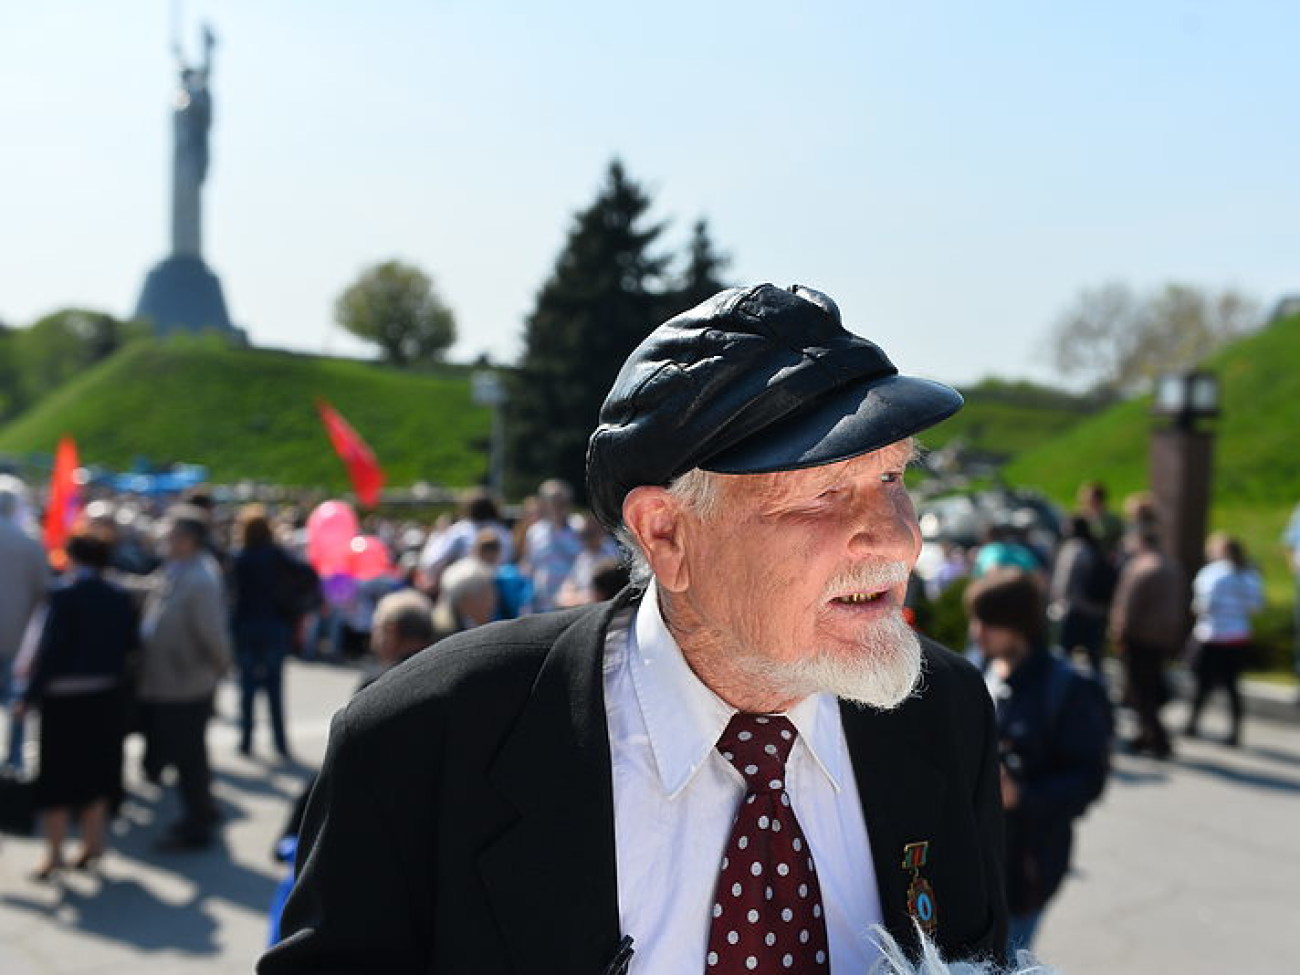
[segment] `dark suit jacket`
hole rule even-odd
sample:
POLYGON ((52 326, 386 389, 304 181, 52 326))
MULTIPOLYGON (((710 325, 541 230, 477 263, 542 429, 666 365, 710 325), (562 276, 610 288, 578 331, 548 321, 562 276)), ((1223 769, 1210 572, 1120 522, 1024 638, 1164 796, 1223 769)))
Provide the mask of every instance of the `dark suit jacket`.
MULTIPOLYGON (((619 930, 612 788, 601 666, 605 633, 612 611, 631 597, 627 593, 614 603, 495 624, 454 636, 390 672, 336 716, 325 764, 307 810, 299 853, 299 880, 283 915, 284 940, 259 963, 262 975, 305 972, 405 972, 597 975, 604 972, 625 933, 619 930)), ((938 915, 937 942, 953 955, 1001 954, 1005 938, 1001 815, 991 702, 975 669, 947 651, 927 642, 925 691, 892 713, 843 707, 843 720, 863 801, 886 925, 902 943, 916 942, 906 909, 913 873, 902 866, 905 844, 929 841, 927 865, 919 871, 933 890, 938 915)))

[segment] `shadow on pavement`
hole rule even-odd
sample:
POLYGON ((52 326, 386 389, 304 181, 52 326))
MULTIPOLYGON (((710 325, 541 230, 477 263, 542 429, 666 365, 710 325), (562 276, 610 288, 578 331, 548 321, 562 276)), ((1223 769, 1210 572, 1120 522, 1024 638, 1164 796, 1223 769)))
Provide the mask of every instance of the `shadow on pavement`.
POLYGON ((214 776, 223 821, 210 848, 166 853, 155 846, 180 811, 175 787, 144 787, 128 794, 111 830, 110 852, 100 874, 70 874, 55 888, 36 895, 8 894, 0 898, 0 904, 40 916, 66 928, 147 951, 176 950, 200 956, 215 955, 224 950, 218 939, 220 921, 212 906, 227 903, 258 916, 265 916, 283 870, 266 851, 264 871, 235 861, 224 840, 223 831, 250 816, 246 796, 283 797, 286 814, 311 769, 291 772, 279 782, 220 770, 214 776))
MULTIPOLYGON (((210 907, 217 903, 232 904, 255 915, 265 915, 282 872, 268 854, 265 872, 234 862, 221 837, 208 849, 180 852, 160 852, 153 846, 162 832, 156 817, 121 817, 115 826, 110 853, 98 874, 74 874, 59 882, 52 898, 48 887, 44 896, 9 894, 0 897, 0 904, 47 918, 52 923, 147 951, 178 950, 197 955, 217 954, 223 949, 217 938, 219 924, 210 907), (138 872, 139 866, 126 865, 126 860, 175 877, 157 884, 122 874, 138 872), (183 881, 185 901, 161 896, 157 891, 177 892, 176 881, 183 881)), ((137 814, 142 808, 137 798, 133 803, 137 814)))
POLYGON ((19 896, 4 896, 5 905, 48 916, 54 922, 103 939, 127 943, 146 951, 177 950, 197 955, 217 954, 221 947, 216 938, 218 923, 207 912, 204 902, 212 896, 212 891, 205 891, 187 903, 175 904, 163 900, 133 879, 116 879, 106 876, 89 882, 89 890, 65 886, 56 902, 41 901, 19 896))
POLYGON ((1162 767, 1158 766, 1152 761, 1147 761, 1140 767, 1135 760, 1133 763, 1121 761, 1118 756, 1112 762, 1111 780, 1129 785, 1159 785, 1168 781, 1169 775, 1162 767))
POLYGON ((223 784, 248 795, 279 798, 288 803, 294 801, 306 782, 315 776, 316 770, 302 764, 278 767, 278 778, 288 778, 291 783, 287 787, 279 782, 272 780, 267 770, 259 769, 249 774, 223 769, 214 770, 213 777, 214 786, 223 784))
POLYGON ((170 818, 163 811, 179 811, 170 793, 152 805, 137 798, 132 802, 135 815, 119 817, 115 826, 112 844, 114 857, 133 860, 157 870, 173 874, 196 885, 202 893, 198 901, 219 900, 240 906, 258 914, 265 913, 279 879, 280 868, 271 859, 271 850, 267 850, 265 871, 252 869, 234 861, 223 839, 222 830, 247 816, 239 802, 228 800, 218 801, 224 825, 218 828, 213 845, 205 849, 177 851, 159 851, 155 845, 164 834, 170 818))
POLYGON ((1230 782, 1258 789, 1279 792, 1300 794, 1300 778, 1291 778, 1262 771, 1236 767, 1200 759, 1179 759, 1178 764, 1183 768, 1230 782))
POLYGON ((1294 766, 1300 769, 1300 753, 1284 751, 1280 749, 1268 747, 1253 747, 1248 744, 1245 749, 1246 753, 1256 757, 1281 764, 1294 766))

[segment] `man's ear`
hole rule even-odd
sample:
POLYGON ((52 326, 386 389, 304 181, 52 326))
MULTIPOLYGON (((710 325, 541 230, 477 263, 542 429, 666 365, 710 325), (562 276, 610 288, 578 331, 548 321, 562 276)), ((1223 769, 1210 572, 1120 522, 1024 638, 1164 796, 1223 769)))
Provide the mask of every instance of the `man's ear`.
POLYGON ((683 541, 683 515, 679 503, 665 488, 656 486, 642 486, 633 489, 624 499, 622 511, 624 522, 638 542, 649 563, 658 585, 669 591, 677 592, 685 590, 689 585, 689 574, 683 541))

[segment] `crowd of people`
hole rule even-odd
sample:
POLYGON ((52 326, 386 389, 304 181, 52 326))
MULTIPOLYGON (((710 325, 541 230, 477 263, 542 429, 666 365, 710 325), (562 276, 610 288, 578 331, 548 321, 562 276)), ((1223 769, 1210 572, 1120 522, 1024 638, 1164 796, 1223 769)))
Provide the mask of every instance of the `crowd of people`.
POLYGON ((1198 734, 1200 712, 1211 692, 1222 687, 1229 702, 1231 727, 1226 744, 1240 745, 1242 711, 1239 682, 1253 648, 1252 617, 1264 606, 1262 582, 1240 539, 1218 531, 1206 540, 1205 563, 1192 576, 1167 553, 1159 509, 1151 495, 1141 492, 1126 499, 1122 515, 1109 508, 1104 484, 1089 481, 1080 487, 1076 511, 1062 519, 1059 538, 1035 536, 1013 520, 989 526, 986 541, 968 550, 951 543, 923 586, 921 598, 932 602, 954 583, 976 581, 994 571, 1013 569, 1035 579, 1042 594, 1051 643, 1064 653, 1077 659, 1101 684, 1109 683, 1105 659, 1114 659, 1122 676, 1120 700, 1134 711, 1138 733, 1124 745, 1130 750, 1162 759, 1172 756, 1172 744, 1159 712, 1171 698, 1170 665, 1184 664, 1196 683, 1190 718, 1184 730, 1190 737, 1198 734))
POLYGON ((1211 693, 1222 688, 1230 704, 1226 746, 1240 747, 1243 717, 1239 678, 1252 656, 1252 616, 1263 606, 1262 581, 1239 539, 1217 532, 1207 539, 1204 564, 1192 577, 1164 550, 1159 509, 1149 494, 1128 497, 1121 516, 1109 509, 1104 485, 1091 481, 1080 488, 1076 512, 1063 519, 1060 539, 1050 548, 1015 522, 993 525, 985 543, 970 551, 949 544, 924 589, 931 600, 960 582, 970 630, 969 656, 981 665, 996 706, 1003 761, 1002 798, 1008 826, 1007 884, 1013 946, 1027 947, 1069 867, 1074 823, 1105 788, 1114 731, 1111 700, 1131 711, 1133 732, 1118 747, 1162 761, 1174 756, 1173 739, 1160 715, 1174 695, 1170 671, 1182 665, 1195 681, 1183 735, 1199 737, 1201 714, 1211 693), (1115 687, 1106 660, 1114 659, 1121 680, 1115 687))
MULTIPOLYGON (((570 486, 547 480, 509 522, 489 492, 476 488, 426 530, 415 520, 373 519, 368 527, 390 547, 393 571, 344 591, 343 598, 296 599, 284 580, 307 564, 306 518, 299 509, 216 505, 201 491, 167 507, 131 498, 90 502, 66 547, 64 570, 56 574, 34 533, 28 491, 16 478, 5 477, 0 486, 0 674, 10 706, 7 762, 22 767, 27 711, 40 711, 39 759, 35 793, 48 853, 32 875, 46 880, 63 868, 90 869, 105 853, 108 820, 122 799, 123 738, 133 730, 145 736, 143 774, 156 783, 173 767, 184 813, 158 843, 164 849, 202 848, 210 843, 219 818, 211 793, 206 731, 218 683, 229 674, 239 683, 239 753, 253 755, 257 698, 265 698, 271 747, 281 759, 292 759, 285 717, 283 675, 286 657, 359 658, 365 687, 379 674, 440 639, 484 623, 612 598, 629 580, 617 543, 595 518, 574 511, 570 486), (68 861, 63 848, 74 820, 82 842, 78 856, 68 861)), ((1216 533, 1207 542, 1207 563, 1190 582, 1161 546, 1158 512, 1148 496, 1129 498, 1123 519, 1108 509, 1103 485, 1089 483, 1051 551, 1012 524, 994 525, 986 543, 969 552, 952 545, 926 585, 930 599, 965 579, 970 655, 983 665, 1003 733, 1004 799, 1013 845, 1008 879, 1015 945, 1028 948, 1042 911, 1066 875, 1072 824, 1101 792, 1107 773, 1112 723, 1105 693, 1107 648, 1121 667, 1121 701, 1132 709, 1136 733, 1123 747, 1164 760, 1173 754, 1171 737, 1159 715, 1171 698, 1168 667, 1181 659, 1196 679, 1184 734, 1198 736, 1201 712, 1216 687, 1225 690, 1230 708, 1229 744, 1240 745, 1243 714, 1238 682, 1251 643, 1250 616, 1263 603, 1260 580, 1238 539, 1216 533)))
POLYGON ((9 706, 5 765, 21 772, 26 764, 29 715, 39 723, 34 799, 48 851, 32 877, 48 881, 64 869, 92 869, 105 853, 109 820, 123 800, 124 741, 131 733, 143 736, 142 776, 157 784, 173 769, 182 815, 158 840, 160 850, 203 849, 211 844, 221 816, 212 796, 207 734, 218 686, 227 677, 238 683, 239 754, 255 754, 258 699, 264 699, 271 747, 281 761, 294 760, 285 715, 284 666, 289 655, 356 662, 370 678, 436 640, 490 621, 610 598, 627 582, 614 542, 598 523, 572 511, 572 490, 560 480, 547 481, 509 527, 486 490, 466 494, 457 517, 443 516, 426 530, 415 520, 372 518, 365 527, 383 542, 385 572, 334 587, 310 565, 307 513, 295 507, 217 504, 203 488, 179 498, 97 497, 86 504, 63 548, 51 557, 37 538, 33 493, 16 477, 0 474, 0 700, 9 706), (74 823, 81 849, 70 859, 63 850, 74 823))

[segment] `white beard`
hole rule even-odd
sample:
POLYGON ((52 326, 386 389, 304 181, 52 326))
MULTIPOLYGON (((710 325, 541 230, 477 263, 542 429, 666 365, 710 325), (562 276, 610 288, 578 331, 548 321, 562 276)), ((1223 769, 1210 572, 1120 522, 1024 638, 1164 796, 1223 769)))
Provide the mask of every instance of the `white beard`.
POLYGON ((911 696, 920 680, 923 660, 920 642, 900 613, 895 613, 865 633, 856 652, 819 652, 793 661, 776 661, 745 655, 734 657, 735 664, 750 676, 769 688, 791 698, 802 698, 817 692, 825 692, 851 702, 881 710, 891 710, 911 696))

